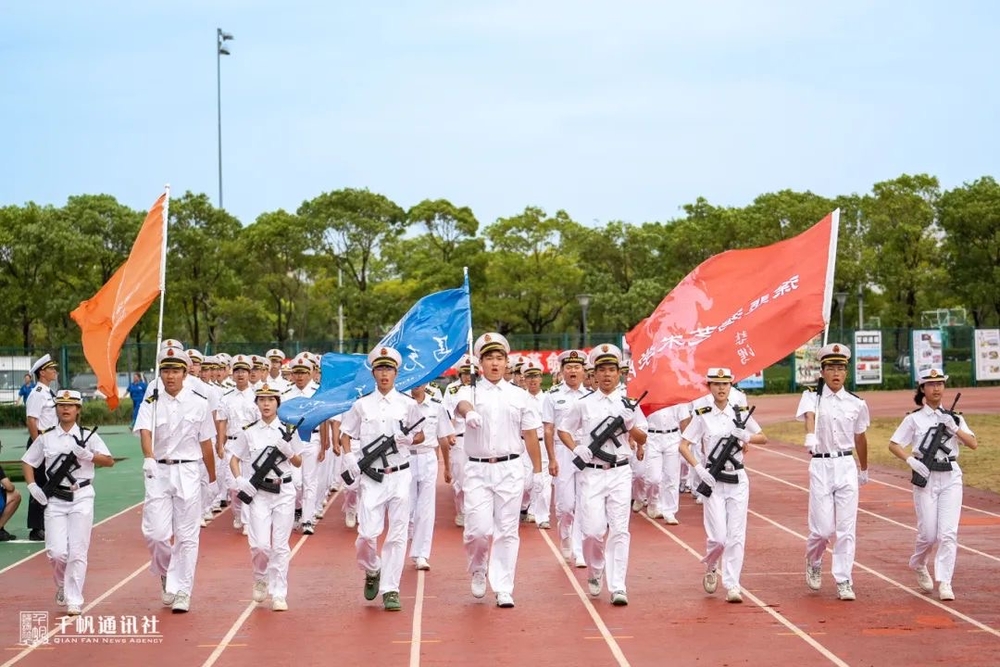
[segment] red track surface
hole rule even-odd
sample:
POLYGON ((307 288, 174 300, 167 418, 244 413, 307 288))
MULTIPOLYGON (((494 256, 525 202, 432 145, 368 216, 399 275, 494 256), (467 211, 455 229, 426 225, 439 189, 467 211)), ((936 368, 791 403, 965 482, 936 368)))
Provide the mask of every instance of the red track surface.
MULTIPOLYGON (((823 591, 807 590, 803 572, 807 470, 802 447, 776 443, 755 451, 747 461, 752 479, 743 605, 726 604, 719 593, 710 597, 701 590, 702 567, 697 559, 705 544, 699 508, 685 495, 676 528, 633 514, 628 608, 612 608, 605 593, 594 600, 585 595, 585 570, 565 567, 554 544, 556 533, 524 525, 515 591, 516 609, 498 610, 490 593, 483 601, 471 598, 459 528, 454 527, 450 491, 440 486, 432 570, 419 578, 409 567, 403 574, 401 613, 384 613, 379 602, 365 602, 361 594, 363 577, 355 563, 352 531, 344 528, 337 499, 313 537, 294 536, 288 613, 273 613, 266 604, 251 608, 249 556, 245 539, 231 530, 229 513, 221 514, 203 533, 191 613, 174 616, 159 603, 159 581, 147 571, 148 555, 139 530, 139 509, 131 510, 94 529, 86 590, 90 615, 157 616, 162 644, 52 644, 27 651, 18 642, 17 611, 48 610, 55 629, 60 610, 53 602, 50 567, 41 555, 0 574, 5 620, 0 626, 1 660, 22 665, 142 664, 148 667, 212 664, 223 666, 331 662, 348 665, 542 665, 903 664, 996 665, 1000 641, 1000 508, 997 495, 967 490, 954 587, 958 601, 943 604, 918 590, 907 562, 915 535, 909 480, 896 470, 873 470, 873 481, 862 490, 855 577, 856 603, 838 602, 826 559, 823 591)), ((911 407, 909 392, 865 394, 874 416, 901 416, 911 407)), ((1000 388, 963 389, 962 408, 967 415, 1000 410, 1000 388)), ((788 419, 798 402, 795 396, 761 397, 756 414, 762 424, 788 419)))

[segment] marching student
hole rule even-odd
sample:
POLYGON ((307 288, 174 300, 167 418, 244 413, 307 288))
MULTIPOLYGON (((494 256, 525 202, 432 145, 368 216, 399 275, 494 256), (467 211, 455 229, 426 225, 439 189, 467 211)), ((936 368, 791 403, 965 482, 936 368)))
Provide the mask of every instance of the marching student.
POLYGON ((688 414, 688 404, 679 404, 660 408, 648 416, 648 438, 645 449, 645 454, 649 502, 647 510, 648 517, 655 519, 663 518, 668 525, 675 525, 679 523, 676 516, 679 510, 680 464, 681 460, 679 449, 680 438, 680 423, 688 414))
MULTIPOLYGON (((527 504, 522 503, 522 511, 526 510, 529 521, 533 520, 539 529, 549 529, 552 497, 552 486, 554 473, 559 472, 555 454, 553 438, 545 438, 544 420, 543 425, 538 430, 538 436, 543 445, 540 449, 542 464, 541 476, 533 476, 526 465, 526 481, 532 482, 526 490, 527 504)), ((550 396, 541 390, 543 369, 540 363, 534 359, 526 358, 521 367, 524 388, 535 402, 535 410, 540 414, 544 414, 550 396)), ((529 457, 525 457, 526 463, 531 461, 529 457)))
POLYGON ((464 475, 466 458, 464 450, 465 422, 456 412, 459 391, 462 387, 471 385, 474 366, 478 364, 478 360, 466 353, 461 358, 456 366, 459 379, 449 384, 444 393, 444 405, 452 417, 455 433, 449 451, 449 456, 451 484, 454 492, 455 508, 456 513, 454 520, 455 526, 464 527, 464 475))
POLYGON ((618 385, 621 350, 612 344, 600 344, 591 349, 589 360, 595 369, 596 390, 575 402, 558 425, 558 435, 565 447, 584 463, 577 500, 583 536, 584 559, 588 568, 589 594, 595 597, 599 595, 606 580, 613 606, 624 606, 628 604, 626 581, 630 541, 629 523, 632 488, 631 443, 636 443, 635 458, 642 461, 647 427, 646 418, 636 406, 626 402, 627 397, 618 385), (596 458, 590 435, 609 418, 622 419, 623 429, 597 447, 614 462, 596 458))
POLYGON ((133 431, 139 435, 144 458, 145 496, 143 511, 142 531, 151 555, 151 571, 160 578, 163 605, 171 606, 175 614, 189 611, 198 554, 202 505, 201 470, 204 464, 213 497, 215 493, 215 451, 213 445, 217 433, 208 397, 185 385, 185 377, 190 366, 190 358, 181 350, 169 346, 159 352, 157 362, 162 388, 143 402, 133 431))
POLYGON ((749 479, 744 469, 743 460, 749 444, 765 445, 767 440, 754 418, 749 418, 743 428, 734 427, 738 414, 741 422, 746 417, 744 409, 730 404, 729 399, 733 376, 729 368, 709 368, 707 377, 708 387, 714 401, 707 411, 698 411, 683 432, 679 448, 681 455, 695 471, 698 480, 711 488, 712 494, 703 500, 703 518, 707 541, 706 554, 702 560, 705 566, 703 586, 707 593, 713 594, 718 586, 717 567, 721 559, 723 587, 727 590, 726 601, 733 603, 742 603, 740 578, 744 557, 749 494, 749 479), (706 461, 728 436, 734 436, 742 446, 725 464, 723 473, 732 481, 724 479, 716 480, 692 452, 692 445, 701 445, 706 452, 706 461))
POLYGON ((410 447, 411 478, 410 527, 411 540, 410 556, 417 570, 430 570, 429 560, 431 551, 436 510, 436 493, 438 473, 438 462, 437 453, 440 446, 445 469, 449 466, 447 447, 449 439, 454 433, 454 428, 441 401, 430 396, 426 390, 427 384, 411 388, 410 394, 416 402, 423 418, 420 428, 424 435, 423 442, 410 447))
MULTIPOLYGON (((309 442, 304 442, 304 448, 300 455, 302 459, 302 465, 293 476, 297 494, 296 529, 300 526, 304 534, 314 534, 318 486, 317 468, 318 458, 323 454, 319 440, 319 426, 314 431, 309 442)), ((300 353, 290 363, 292 371, 292 385, 282 392, 281 397, 284 401, 299 397, 312 397, 316 390, 312 383, 312 363, 306 353, 300 353)))
MULTIPOLYGON (((680 432, 683 433, 695 415, 710 412, 715 401, 713 394, 709 392, 689 402, 685 407, 679 409, 684 416, 680 423, 680 432)), ((702 504, 703 500, 696 490, 701 481, 693 469, 685 460, 682 465, 687 468, 687 485, 697 504, 702 504)), ((731 384, 728 395, 727 400, 731 405, 740 408, 747 408, 747 395, 731 384)), ((703 463, 707 455, 700 443, 692 443, 692 452, 698 460, 703 463)))
POLYGON ((82 397, 79 391, 65 390, 57 393, 55 400, 58 424, 43 431, 32 443, 22 458, 24 476, 29 493, 45 510, 45 541, 56 587, 56 603, 67 608, 67 614, 72 616, 81 614, 84 603, 83 591, 87 569, 88 553, 93 523, 95 493, 93 483, 95 467, 112 467, 114 460, 102 439, 93 431, 79 427, 77 423, 82 407, 82 397), (75 457, 79 468, 70 472, 73 481, 64 478, 49 498, 36 482, 34 470, 41 465, 47 469, 71 454, 75 457))
POLYGON ((482 370, 482 379, 475 385, 462 386, 457 393, 456 414, 466 421, 465 448, 464 544, 468 558, 472 595, 477 598, 485 597, 487 580, 495 593, 497 607, 508 608, 514 607, 513 590, 519 542, 520 504, 524 488, 525 467, 517 459, 526 451, 532 462, 532 475, 541 476, 541 461, 537 430, 542 424, 533 402, 525 391, 504 380, 510 348, 506 339, 498 333, 489 332, 476 339, 473 350, 482 370))
MULTIPOLYGON (((57 421, 55 402, 55 394, 51 386, 58 378, 58 365, 51 358, 49 354, 45 354, 32 364, 31 371, 37 384, 25 400, 26 412, 26 422, 29 436, 28 445, 39 437, 41 432, 56 425, 57 421)), ((29 532, 29 540, 42 542, 45 538, 44 507, 36 498, 31 497, 28 504, 27 525, 29 532)), ((46 481, 44 466, 39 466, 34 472, 35 478, 39 483, 44 485, 46 481)))
POLYGON ((399 588, 405 553, 410 510, 411 478, 410 448, 422 444, 425 434, 416 425, 420 422, 421 414, 416 401, 395 389, 395 381, 401 361, 399 351, 383 345, 369 353, 368 362, 376 383, 375 391, 358 399, 344 415, 341 425, 341 447, 344 452, 346 470, 356 479, 360 479, 358 536, 355 542, 359 567, 365 571, 364 598, 372 601, 381 592, 385 611, 400 611, 399 588), (368 469, 382 480, 378 482, 360 469, 359 461, 364 455, 352 447, 352 438, 360 440, 362 452, 385 437, 389 441, 381 456, 368 469), (380 556, 377 549, 377 540, 385 530, 387 513, 388 525, 380 556))
POLYGON ((264 379, 268 386, 279 391, 283 391, 291 385, 282 375, 283 362, 285 361, 285 355, 283 351, 276 348, 272 348, 266 352, 265 356, 267 360, 269 370, 268 374, 264 379))
POLYGON ((806 547, 806 583, 811 590, 820 590, 822 583, 822 560, 827 547, 833 542, 832 573, 836 582, 838 599, 851 602, 857 598, 852 586, 852 570, 854 565, 859 488, 868 482, 866 430, 871 423, 868 408, 864 400, 846 389, 847 367, 851 352, 847 346, 832 342, 819 350, 821 376, 816 389, 803 392, 796 414, 797 419, 805 422, 805 445, 810 453, 808 523, 810 531, 806 547), (854 464, 856 451, 859 465, 854 464))
MULTIPOLYGON (((257 404, 257 395, 249 380, 253 362, 245 355, 239 354, 232 359, 232 370, 235 387, 226 391, 221 397, 216 414, 217 435, 216 452, 219 460, 229 461, 230 455, 225 454, 226 445, 236 440, 245 427, 261 417, 257 404)), ((246 509, 235 492, 231 492, 232 480, 227 473, 232 467, 232 462, 219 470, 220 484, 225 483, 229 494, 233 518, 233 528, 247 534, 246 509)), ((250 471, 251 460, 243 459, 242 466, 243 471, 250 471)), ((277 387, 270 390, 277 391, 277 387)))
MULTIPOLYGON (((292 482, 291 469, 301 465, 302 443, 293 425, 282 425, 276 414, 281 401, 278 389, 272 388, 265 382, 255 392, 255 404, 261 418, 241 427, 236 439, 228 443, 229 464, 233 477, 233 489, 250 497, 251 502, 245 506, 248 519, 248 537, 254 581, 252 599, 256 602, 264 602, 269 594, 272 599, 272 611, 287 611, 288 571, 290 556, 289 540, 294 519, 296 491, 292 482), (250 466, 240 464, 244 461, 253 462, 270 455, 271 448, 277 449, 283 460, 274 466, 259 489, 251 484, 245 472, 250 466)), ((238 386, 242 380, 236 369, 243 355, 234 358, 234 378, 238 386)))
POLYGON ((963 495, 963 473, 957 462, 960 443, 973 450, 978 447, 978 441, 963 417, 944 408, 942 401, 948 376, 935 367, 921 372, 915 399, 918 409, 908 414, 890 438, 889 450, 913 469, 925 482, 925 486, 913 485, 913 499, 917 522, 917 533, 915 550, 908 565, 917 572, 918 585, 925 592, 932 592, 937 580, 939 600, 950 601, 956 599, 951 585, 957 556, 957 538, 963 495), (942 431, 943 445, 930 460, 920 456, 920 445, 937 430, 942 431), (937 551, 934 561, 934 578, 928 572, 927 563, 935 546, 937 551))

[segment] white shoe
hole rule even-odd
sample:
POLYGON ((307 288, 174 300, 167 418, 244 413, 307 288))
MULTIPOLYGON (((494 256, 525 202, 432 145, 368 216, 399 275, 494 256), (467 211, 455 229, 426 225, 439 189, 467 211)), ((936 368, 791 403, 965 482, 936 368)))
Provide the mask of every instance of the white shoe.
POLYGON ((951 601, 955 600, 955 596, 950 583, 944 582, 940 582, 938 585, 939 599, 942 601, 951 601))
POLYGON ((209 520, 203 517, 200 519, 200 523, 201 527, 207 527, 209 523, 209 520))
POLYGON ((505 608, 514 608, 514 601, 511 594, 507 593, 496 593, 496 603, 498 607, 505 608))
POLYGON ((208 510, 203 513, 202 518, 207 521, 211 521, 212 520, 214 516, 211 510, 208 510))
POLYGON ((934 583, 925 564, 916 570, 918 585, 923 592, 932 592, 934 588, 934 583))
POLYGON ((695 503, 699 505, 703 505, 703 497, 700 495, 696 495, 695 498, 695 503))
POLYGON ((288 606, 286 600, 282 597, 276 597, 272 599, 272 605, 271 607, 273 611, 288 611, 288 606))
POLYGON ((314 524, 311 522, 307 522, 302 524, 302 533, 306 535, 314 535, 314 524))
POLYGON ((596 597, 600 595, 602 589, 604 572, 599 572, 595 578, 588 578, 588 587, 589 593, 592 597, 596 597))
POLYGON ((664 517, 665 523, 669 525, 677 525, 680 523, 677 519, 674 514, 665 514, 664 517))
POLYGON ((572 542, 571 538, 566 538, 561 540, 561 551, 562 555, 565 560, 569 561, 573 559, 572 546, 572 542))
POLYGON ((242 527, 242 535, 247 536, 248 536, 248 527, 245 523, 242 527))
POLYGON ((820 590, 822 585, 822 570, 821 566, 812 565, 807 558, 806 567, 806 582, 809 588, 813 590, 820 590))
POLYGON ((55 601, 58 606, 66 606, 65 592, 63 586, 59 586, 56 593, 55 601))
POLYGON ((81 605, 70 604, 67 608, 67 615, 72 616, 79 616, 82 612, 81 605))
POLYGON ((838 598, 843 601, 854 601, 856 597, 850 581, 844 581, 842 582, 837 582, 838 598))
POLYGON ((548 521, 544 521, 537 524, 537 528, 545 530, 550 529, 550 524, 548 521))
POLYGON ((631 506, 632 512, 636 513, 642 510, 644 505, 641 500, 634 500, 631 506))
POLYGON ((178 592, 174 597, 172 608, 172 613, 185 613, 189 610, 190 600, 189 594, 184 592, 178 592))
POLYGON ((650 507, 647 511, 647 516, 652 519, 658 519, 663 518, 663 514, 658 508, 650 507))
POLYGON ((532 513, 528 513, 526 519, 527 523, 536 523, 536 521, 535 517, 532 513))
POLYGON ((706 572, 703 578, 703 586, 706 593, 713 594, 716 592, 718 583, 718 575, 714 569, 706 572))
POLYGON ((464 514, 456 514, 454 521, 456 526, 460 527, 464 527, 465 523, 464 522, 464 514))
POLYGON ((166 577, 161 575, 161 600, 164 606, 169 606, 173 604, 175 598, 175 594, 166 592, 166 577))
POLYGON ((428 560, 422 557, 415 558, 415 569, 420 570, 426 571, 430 570, 430 566, 428 560))
POLYGON ((253 589, 252 598, 254 602, 263 602, 268 596, 268 582, 262 579, 254 582, 253 589))
POLYGON ((485 572, 476 572, 472 574, 471 586, 471 590, 473 597, 480 599, 484 597, 486 593, 486 577, 485 572))
POLYGON ((233 519, 232 525, 234 530, 243 531, 244 525, 239 517, 233 519))
POLYGON ((734 587, 727 590, 726 601, 730 603, 742 603, 743 601, 740 589, 738 587, 734 587))
POLYGON ((354 529, 357 525, 357 516, 356 512, 350 511, 345 513, 345 526, 354 529))
POLYGON ((575 566, 578 568, 585 568, 588 566, 587 565, 583 557, 577 557, 575 560, 575 566))
POLYGON ((617 606, 628 606, 628 601, 627 596, 625 591, 618 590, 614 592, 611 597, 611 601, 612 605, 617 606))

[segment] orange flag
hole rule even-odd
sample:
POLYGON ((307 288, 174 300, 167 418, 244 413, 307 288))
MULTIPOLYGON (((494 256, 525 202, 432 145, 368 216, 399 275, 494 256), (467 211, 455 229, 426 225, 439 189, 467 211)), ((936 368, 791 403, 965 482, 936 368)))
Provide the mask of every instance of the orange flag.
POLYGON ((83 301, 70 315, 82 330, 82 341, 85 357, 98 378, 98 388, 107 398, 108 407, 114 411, 119 402, 116 378, 116 366, 124 342, 133 327, 160 293, 165 225, 164 213, 168 195, 164 192, 149 211, 126 261, 92 299, 83 301))
POLYGON ((826 327, 829 317, 839 221, 839 209, 797 236, 765 247, 730 251, 713 256, 694 269, 663 300, 653 313, 625 335, 632 354, 632 372, 628 384, 629 395, 637 396, 648 390, 642 409, 648 414, 664 406, 690 401, 707 392, 706 375, 708 367, 729 367, 739 381, 782 359, 826 327))

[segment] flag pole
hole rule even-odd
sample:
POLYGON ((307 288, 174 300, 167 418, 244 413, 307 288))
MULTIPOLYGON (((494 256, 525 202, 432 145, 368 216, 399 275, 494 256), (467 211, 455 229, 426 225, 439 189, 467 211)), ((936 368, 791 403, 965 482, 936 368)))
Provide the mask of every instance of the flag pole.
POLYGON ((163 209, 163 229, 160 262, 160 270, 159 287, 160 293, 156 348, 157 355, 162 342, 164 310, 167 243, 168 230, 170 191, 170 185, 166 183, 165 188, 166 196, 163 209))
POLYGON ((836 208, 832 213, 828 259, 825 286, 824 290, 823 313, 824 324, 823 337, 823 346, 827 344, 833 293, 835 269, 839 235, 840 208, 836 208))

